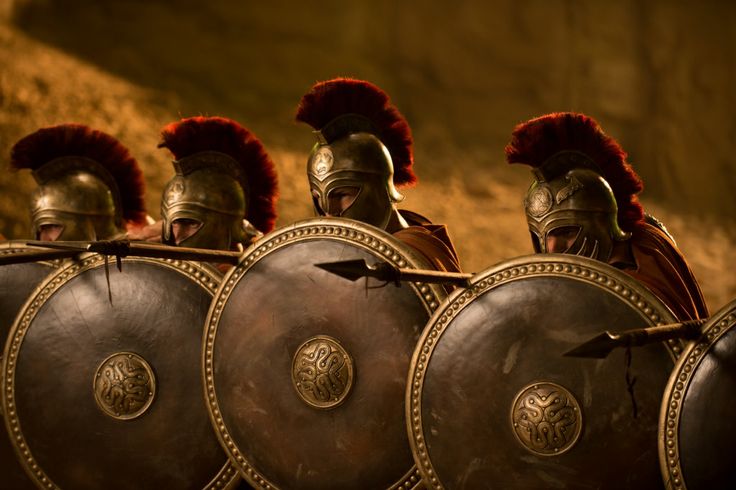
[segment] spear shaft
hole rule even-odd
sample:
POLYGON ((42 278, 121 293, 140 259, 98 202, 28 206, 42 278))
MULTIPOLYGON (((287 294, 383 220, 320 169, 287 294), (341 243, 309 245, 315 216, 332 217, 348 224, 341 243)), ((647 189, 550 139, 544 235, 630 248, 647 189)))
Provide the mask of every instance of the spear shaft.
POLYGON ((30 250, 0 255, 0 266, 32 262, 35 262, 68 258, 76 255, 80 252, 71 250, 30 250))
POLYGON ((315 264, 315 266, 349 280, 354 281, 362 277, 372 277, 385 282, 416 282, 450 284, 456 284, 462 286, 467 286, 468 282, 473 276, 473 274, 429 270, 398 268, 387 262, 378 262, 372 266, 368 265, 364 259, 315 264))
POLYGON ((182 247, 178 247, 161 244, 145 242, 133 242, 126 240, 104 240, 93 242, 54 242, 28 241, 27 245, 56 249, 69 252, 92 252, 104 255, 120 257, 133 256, 179 260, 186 260, 225 263, 233 265, 237 265, 241 256, 241 252, 182 247))
POLYGON ((620 347, 629 347, 645 345, 677 338, 692 340, 697 338, 701 332, 701 327, 707 319, 697 319, 683 322, 615 332, 607 331, 563 354, 564 356, 575 357, 595 358, 602 359, 607 357, 613 349, 620 347))

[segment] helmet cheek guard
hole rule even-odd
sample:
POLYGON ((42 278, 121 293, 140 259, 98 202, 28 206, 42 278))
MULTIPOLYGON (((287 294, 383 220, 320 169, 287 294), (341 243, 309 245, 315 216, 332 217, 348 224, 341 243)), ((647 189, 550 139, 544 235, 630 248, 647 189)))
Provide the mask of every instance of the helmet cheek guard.
POLYGON ((55 239, 60 240, 91 241, 110 238, 123 232, 123 222, 118 199, 115 194, 117 186, 97 176, 105 170, 93 161, 85 161, 71 157, 51 161, 33 173, 40 185, 32 194, 31 205, 32 236, 39 238, 41 233, 41 227, 48 225, 62 226, 63 230, 55 239), (80 164, 86 165, 94 171, 86 171, 80 164))
POLYGON ((161 211, 163 222, 162 239, 166 243, 190 247, 227 250, 245 239, 245 232, 243 221, 246 214, 246 194, 238 179, 234 177, 229 168, 237 164, 229 156, 215 152, 201 152, 174 162, 177 175, 167 184, 163 194, 161 211), (193 220, 202 224, 199 228, 177 244, 172 232, 175 220, 193 220))
POLYGON ((352 133, 329 144, 318 144, 314 147, 307 164, 307 171, 316 212, 320 215, 338 215, 331 208, 331 195, 341 188, 357 188, 357 193, 352 201, 338 210, 340 216, 364 222, 383 229, 387 227, 395 203, 404 199, 396 189, 393 182, 393 164, 387 149, 377 137, 368 133, 352 133))
POLYGON ((389 95, 370 82, 348 78, 335 78, 315 84, 301 99, 297 111, 296 120, 312 126, 318 142, 314 147, 307 162, 307 171, 317 213, 322 215, 330 214, 328 205, 331 183, 339 179, 352 179, 359 192, 350 206, 343 203, 340 207, 342 216, 358 220, 386 230, 394 222, 403 221, 393 205, 404 198, 395 187, 409 185, 417 182, 413 170, 413 140, 408 122, 391 101, 389 95))
POLYGON ((113 238, 131 228, 143 226, 146 222, 145 199, 145 185, 140 167, 127 148, 113 136, 80 124, 63 124, 42 128, 20 139, 12 146, 10 166, 13 170, 29 169, 38 186, 32 197, 31 208, 32 236, 50 239, 89 241, 113 238), (62 228, 60 233, 47 233, 50 226, 62 228))
POLYGON ((163 223, 162 238, 169 243, 177 241, 171 236, 176 219, 197 221, 200 225, 196 231, 192 226, 178 227, 180 245, 202 248, 228 250, 242 247, 255 237, 272 230, 276 219, 275 205, 278 194, 277 178, 273 162, 256 136, 237 122, 228 118, 195 116, 168 124, 162 130, 159 148, 167 148, 173 156, 173 165, 176 174, 167 185, 164 191, 161 204, 163 223))
POLYGON ((627 239, 629 235, 621 230, 617 222, 617 205, 612 192, 606 181, 595 172, 587 169, 573 169, 560 176, 547 180, 537 180, 530 188, 524 201, 527 220, 533 236, 535 251, 550 252, 549 245, 560 229, 566 228, 579 230, 563 252, 592 258, 607 262, 611 256, 614 242, 627 239))

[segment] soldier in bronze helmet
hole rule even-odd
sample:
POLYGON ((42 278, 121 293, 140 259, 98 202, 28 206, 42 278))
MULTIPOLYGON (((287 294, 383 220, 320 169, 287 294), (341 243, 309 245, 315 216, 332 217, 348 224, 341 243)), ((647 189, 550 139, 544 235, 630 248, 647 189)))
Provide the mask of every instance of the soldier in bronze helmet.
POLYGON ((645 214, 637 196, 643 188, 642 181, 626 160, 626 154, 615 140, 604 133, 596 121, 581 113, 555 113, 533 119, 517 126, 506 149, 508 163, 521 163, 531 166, 535 179, 528 191, 524 203, 533 245, 536 253, 567 253, 590 257, 613 265, 643 283, 672 309, 679 319, 684 320, 708 317, 708 311, 698 284, 685 259, 664 227, 654 218, 645 214))
POLYGON ((412 138, 410 127, 405 119, 382 90, 369 82, 345 78, 337 78, 315 84, 302 98, 297 111, 296 119, 313 127, 318 140, 308 159, 307 170, 315 211, 322 216, 339 216, 367 223, 387 231, 414 248, 440 270, 459 271, 459 262, 445 225, 434 225, 420 215, 409 211, 397 209, 396 204, 404 199, 396 187, 414 184, 412 138))
POLYGON ((119 141, 107 134, 80 124, 64 124, 41 129, 19 140, 11 150, 11 169, 30 169, 38 185, 32 197, 32 235, 34 239, 50 241, 57 240, 77 240, 90 241, 108 239, 123 235, 127 230, 143 227, 146 223, 144 196, 144 185, 142 173, 136 161, 119 141))
POLYGON ((166 185, 162 199, 162 241, 168 244, 187 247, 226 250, 241 250, 256 237, 272 230, 276 217, 277 181, 273 163, 260 142, 251 132, 234 121, 219 117, 193 117, 167 125, 162 131, 162 141, 158 146, 168 148, 174 156, 173 164, 176 174, 166 185))

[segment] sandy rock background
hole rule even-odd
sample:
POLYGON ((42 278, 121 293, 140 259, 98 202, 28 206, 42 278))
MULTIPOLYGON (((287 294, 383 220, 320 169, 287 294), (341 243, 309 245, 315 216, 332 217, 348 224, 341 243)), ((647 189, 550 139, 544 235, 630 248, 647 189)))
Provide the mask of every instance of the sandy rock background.
POLYGON ((582 111, 598 119, 606 131, 621 142, 647 186, 642 198, 647 210, 665 222, 695 270, 712 310, 736 297, 736 279, 728 267, 735 261, 736 181, 736 3, 725 0, 693 2, 623 0, 616 2, 586 0, 343 1, 123 0, 0 0, 0 168, 0 232, 10 238, 28 237, 28 196, 34 185, 29 174, 5 172, 11 145, 40 126, 77 121, 113 134, 129 147, 141 164, 147 180, 149 213, 158 218, 161 189, 173 173, 167 152, 156 149, 160 127, 173 120, 199 114, 232 117, 259 135, 278 166, 280 181, 279 226, 312 215, 304 167, 313 140, 309 129, 292 122, 296 103, 314 82, 341 75, 369 79, 385 89, 408 119, 414 131, 418 186, 406 191, 405 206, 449 225, 465 270, 477 271, 504 259, 532 252, 520 201, 531 178, 527 169, 505 165, 502 151, 515 124, 547 112, 569 110, 582 111))

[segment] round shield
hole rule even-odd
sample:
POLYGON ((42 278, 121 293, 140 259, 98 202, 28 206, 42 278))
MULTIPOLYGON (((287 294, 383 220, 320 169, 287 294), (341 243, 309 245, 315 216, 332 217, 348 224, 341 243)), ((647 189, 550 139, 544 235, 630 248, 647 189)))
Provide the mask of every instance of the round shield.
MULTIPOLYGON (((4 345, 8 333, 18 312, 40 282, 60 265, 60 261, 43 261, 0 266, 0 345, 4 345)), ((3 424, 0 436, 0 466, 2 473, 3 485, 15 489, 32 489, 36 487, 23 470, 7 437, 3 424)), ((0 243, 0 256, 34 250, 21 244, 10 241, 0 243)), ((0 406, 0 417, 2 417, 2 410, 0 406)))
POLYGON ((621 330, 671 322, 673 317, 664 304, 628 276, 600 262, 575 256, 550 254, 524 257, 505 262, 475 276, 468 288, 454 292, 432 316, 413 355, 407 399, 407 420, 414 457, 429 488, 505 488, 655 488, 661 485, 657 461, 657 423, 661 396, 675 360, 672 350, 661 343, 630 351, 617 350, 604 360, 563 357, 566 352, 606 330, 621 330))
POLYGON ((8 433, 25 470, 41 488, 99 489, 219 488, 235 483, 238 473, 228 462, 211 428, 202 396, 200 353, 204 321, 220 276, 206 268, 186 262, 131 258, 123 259, 120 273, 112 259, 108 272, 103 258, 94 254, 65 266, 44 281, 20 313, 11 330, 4 353, 2 401, 8 433))
POLYGON ((711 317, 703 327, 702 337, 690 345, 680 358, 671 376, 663 399, 660 416, 660 439, 659 452, 662 475, 668 489, 708 489, 736 487, 736 476, 731 469, 733 441, 736 436, 736 426, 733 421, 733 413, 736 406, 736 320, 736 301, 732 301, 711 317))
POLYGON ((404 268, 428 267, 406 245, 380 230, 358 222, 341 219, 316 219, 297 223, 268 235, 245 252, 240 264, 225 276, 208 317, 204 358, 208 407, 220 440, 246 479, 256 488, 297 488, 301 489, 362 488, 366 489, 411 488, 419 483, 406 434, 403 406, 407 372, 413 348, 433 309, 437 307, 443 294, 439 286, 416 283, 398 285, 363 279, 352 282, 313 266, 318 263, 364 258, 369 265, 382 260, 404 268))

